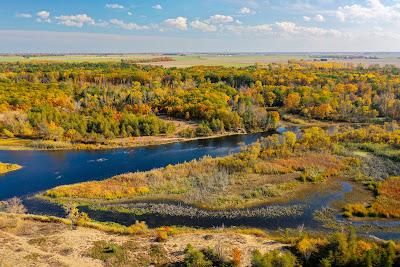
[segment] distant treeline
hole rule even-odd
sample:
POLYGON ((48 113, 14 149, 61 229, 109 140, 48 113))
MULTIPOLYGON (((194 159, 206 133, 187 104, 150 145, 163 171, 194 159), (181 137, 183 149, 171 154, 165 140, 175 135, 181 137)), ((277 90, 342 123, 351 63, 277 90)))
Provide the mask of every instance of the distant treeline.
POLYGON ((129 63, 133 64, 138 63, 148 63, 161 62, 165 62, 174 61, 176 60, 170 57, 155 57, 153 58, 146 58, 136 59, 122 60, 123 63, 129 63))

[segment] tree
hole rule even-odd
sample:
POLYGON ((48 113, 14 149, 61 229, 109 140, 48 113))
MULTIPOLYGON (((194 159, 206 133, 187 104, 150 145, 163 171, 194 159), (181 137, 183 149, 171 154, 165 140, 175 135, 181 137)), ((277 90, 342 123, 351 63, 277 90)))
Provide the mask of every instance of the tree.
POLYGON ((27 210, 25 206, 23 204, 20 198, 14 197, 5 202, 5 206, 4 208, 5 212, 19 214, 23 214, 27 212, 27 210))
POLYGON ((319 248, 327 243, 325 240, 308 238, 304 238, 299 242, 297 243, 296 247, 298 251, 302 254, 306 262, 308 262, 312 254, 313 253, 318 252, 319 248))
POLYGON ((287 110, 292 112, 297 110, 298 109, 300 105, 301 97, 299 93, 291 93, 289 94, 288 94, 284 101, 284 105, 287 110))
POLYGON ((283 134, 286 146, 288 146, 290 148, 294 149, 295 145, 297 141, 297 136, 294 132, 290 131, 288 131, 283 134))

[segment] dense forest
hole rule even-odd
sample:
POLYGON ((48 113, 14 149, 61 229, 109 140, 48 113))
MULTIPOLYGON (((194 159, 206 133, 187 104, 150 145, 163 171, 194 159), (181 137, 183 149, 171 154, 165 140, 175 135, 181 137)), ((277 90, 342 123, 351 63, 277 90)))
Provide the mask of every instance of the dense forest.
POLYGON ((398 68, 391 66, 381 68, 374 66, 368 68, 332 63, 319 63, 291 62, 287 64, 271 64, 267 66, 256 65, 244 68, 199 66, 180 69, 138 65, 123 61, 119 63, 0 63, 0 131, 3 136, 37 139, 83 141, 96 141, 119 137, 158 135, 168 135, 175 131, 174 125, 165 118, 174 118, 197 122, 197 129, 183 131, 179 134, 185 137, 204 136, 224 131, 237 132, 247 132, 273 129, 283 114, 297 114, 307 118, 326 120, 359 122, 370 121, 377 118, 400 119, 400 76, 398 68))

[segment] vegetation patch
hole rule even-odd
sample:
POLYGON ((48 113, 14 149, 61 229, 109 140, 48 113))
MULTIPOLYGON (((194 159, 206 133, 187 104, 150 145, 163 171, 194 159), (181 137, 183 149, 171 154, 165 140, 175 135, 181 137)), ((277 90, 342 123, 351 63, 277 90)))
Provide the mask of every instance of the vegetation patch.
POLYGON ((6 174, 6 173, 18 170, 22 168, 23 167, 17 164, 13 164, 5 163, 0 162, 0 175, 2 174, 6 174))
POLYGON ((119 245, 114 243, 110 243, 103 241, 97 241, 95 242, 94 242, 93 246, 90 250, 89 255, 93 258, 98 259, 106 263, 107 266, 120 266, 127 261, 127 254, 123 247, 119 245))
POLYGON ((400 218, 400 177, 392 177, 382 182, 378 183, 375 188, 375 186, 370 186, 370 189, 374 190, 377 194, 375 199, 371 204, 357 203, 349 204, 344 207, 344 215, 348 217, 354 216, 359 217, 373 217, 396 218, 400 218))
POLYGON ((241 153, 221 158, 214 158, 206 157, 202 159, 150 171, 124 174, 102 181, 97 181, 58 187, 47 191, 44 195, 51 198, 62 201, 69 198, 87 201, 107 200, 122 203, 127 200, 164 199, 178 200, 205 208, 218 209, 234 207, 244 207, 282 199, 290 200, 298 193, 312 188, 323 181, 336 177, 347 168, 349 164, 345 158, 338 157, 329 151, 330 137, 323 131, 318 128, 305 129, 305 135, 301 140, 297 140, 293 133, 288 133, 281 137, 274 135, 243 149, 241 153))

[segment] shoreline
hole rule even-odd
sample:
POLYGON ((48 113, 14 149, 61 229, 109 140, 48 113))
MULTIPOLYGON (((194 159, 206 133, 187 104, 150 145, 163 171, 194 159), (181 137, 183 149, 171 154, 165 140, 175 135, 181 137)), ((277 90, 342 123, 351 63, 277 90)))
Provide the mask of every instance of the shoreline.
POLYGON ((240 135, 256 134, 260 133, 277 132, 279 128, 300 127, 330 127, 377 124, 377 122, 348 122, 315 120, 293 115, 285 115, 275 129, 263 130, 248 132, 243 131, 233 132, 227 132, 215 134, 208 136, 188 138, 182 137, 175 135, 169 137, 160 135, 161 136, 142 136, 136 137, 118 138, 106 140, 102 143, 84 144, 86 143, 73 143, 69 141, 38 140, 18 138, 0 139, 0 151, 87 151, 108 150, 128 148, 137 148, 186 142, 240 135), (34 147, 36 142, 38 147, 34 147))
MULTIPOLYGON (((44 148, 39 148, 31 147, 27 145, 4 145, 0 143, 0 151, 87 151, 108 150, 130 148, 136 148, 153 146, 170 144, 188 142, 193 141, 227 137, 229 136, 233 136, 262 133, 266 133, 269 131, 259 131, 250 133, 244 132, 228 132, 223 134, 219 134, 202 137, 187 138, 179 137, 168 137, 164 138, 161 136, 150 136, 151 139, 156 139, 147 142, 143 141, 137 143, 133 142, 126 143, 122 144, 89 144, 79 143, 75 144, 71 143, 64 143, 68 145, 68 147, 44 148)), ((35 140, 23 139, 15 138, 9 140, 28 143, 35 142, 35 140)), ((49 141, 55 145, 59 144, 60 146, 63 142, 57 142, 49 141)), ((48 141, 49 140, 44 140, 43 146, 48 141)), ((109 140, 109 142, 113 142, 113 140, 109 140)), ((143 137, 148 138, 149 136, 145 136, 143 137)))

